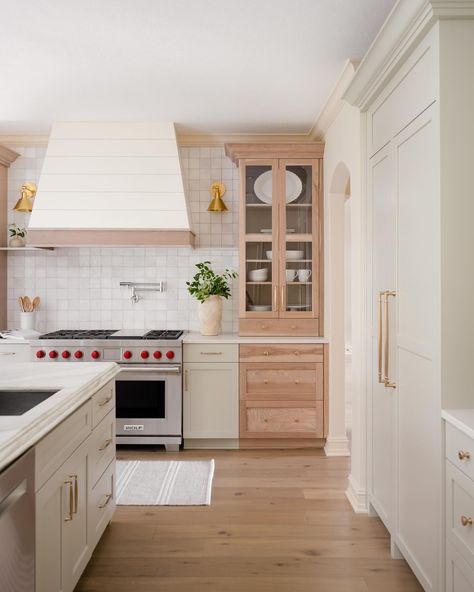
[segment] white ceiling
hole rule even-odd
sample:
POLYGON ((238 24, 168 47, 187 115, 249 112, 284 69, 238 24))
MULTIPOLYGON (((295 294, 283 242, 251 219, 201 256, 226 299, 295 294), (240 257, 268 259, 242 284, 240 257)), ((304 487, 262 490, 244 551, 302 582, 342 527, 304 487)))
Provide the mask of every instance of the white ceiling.
POLYGON ((309 131, 346 61, 362 57, 396 0, 14 0, 2 0, 0 27, 0 133, 47 133, 51 122, 73 120, 142 120, 175 121, 185 129, 202 132, 299 133, 309 131))

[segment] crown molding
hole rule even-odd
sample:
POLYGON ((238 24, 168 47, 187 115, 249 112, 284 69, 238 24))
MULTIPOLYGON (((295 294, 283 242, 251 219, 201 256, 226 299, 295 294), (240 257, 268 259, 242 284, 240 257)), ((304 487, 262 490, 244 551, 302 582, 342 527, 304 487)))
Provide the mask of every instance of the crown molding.
POLYGON ((9 167, 20 155, 16 152, 4 146, 0 145, 0 165, 5 167, 9 167))
POLYGON ((377 96, 383 85, 394 75, 402 60, 431 26, 437 21, 443 19, 474 19, 474 0, 400 0, 392 10, 367 52, 346 91, 343 98, 363 111, 367 109, 370 102, 377 96))
POLYGON ((177 130, 177 139, 180 147, 193 147, 198 146, 221 147, 229 143, 247 143, 251 142, 260 143, 269 143, 294 142, 298 143, 303 142, 310 142, 313 140, 307 132, 298 134, 272 134, 232 133, 222 133, 218 134, 212 133, 196 133, 181 131, 177 130))
POLYGON ((46 146, 49 139, 49 135, 28 135, 24 134, 14 135, 0 135, 0 143, 5 145, 12 146, 46 146))
POLYGON ((340 112, 345 103, 343 96, 353 78, 358 66, 359 62, 355 60, 347 60, 344 67, 315 122, 309 133, 310 138, 314 140, 319 140, 323 138, 334 121, 340 112))

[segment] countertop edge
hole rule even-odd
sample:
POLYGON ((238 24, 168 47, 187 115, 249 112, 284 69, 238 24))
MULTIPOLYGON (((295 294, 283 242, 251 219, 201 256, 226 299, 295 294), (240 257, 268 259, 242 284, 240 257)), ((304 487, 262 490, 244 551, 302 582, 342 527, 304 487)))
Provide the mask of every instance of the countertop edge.
POLYGON ((444 410, 443 408, 441 415, 442 419, 443 419, 448 423, 452 425, 469 437, 474 439, 474 409, 462 409, 444 410), (465 416, 468 414, 473 416, 468 418, 461 416, 465 416), (467 419, 470 423, 465 423, 467 419))
POLYGON ((109 368, 104 370, 100 375, 89 380, 62 401, 57 403, 53 409, 48 409, 39 417, 31 421, 27 426, 19 428, 17 433, 12 435, 11 438, 4 443, 0 443, 0 471, 4 470, 7 466, 13 462, 29 449, 34 446, 45 436, 75 411, 84 403, 91 398, 94 393, 114 378, 121 369, 115 364, 109 368))
POLYGON ((183 344, 218 344, 263 343, 283 344, 287 343, 306 344, 329 344, 329 339, 322 337, 286 337, 264 336, 254 336, 250 337, 244 336, 234 333, 226 333, 215 336, 204 336, 197 332, 188 332, 183 335, 183 344))

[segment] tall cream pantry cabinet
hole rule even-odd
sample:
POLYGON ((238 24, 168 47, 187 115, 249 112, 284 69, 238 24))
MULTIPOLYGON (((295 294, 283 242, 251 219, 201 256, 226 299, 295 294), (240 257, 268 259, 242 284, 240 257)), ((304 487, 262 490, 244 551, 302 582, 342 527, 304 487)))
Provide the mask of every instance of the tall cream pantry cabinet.
POLYGON ((471 229, 474 218, 474 194, 472 176, 474 157, 474 67, 474 2, 402 0, 395 7, 360 66, 344 98, 361 109, 364 140, 367 206, 368 298, 368 489, 369 510, 378 514, 391 534, 393 556, 403 555, 426 591, 439 592, 445 590, 443 531, 443 483, 441 409, 448 407, 473 407, 471 372, 473 356, 474 317, 472 313, 474 234, 471 229))

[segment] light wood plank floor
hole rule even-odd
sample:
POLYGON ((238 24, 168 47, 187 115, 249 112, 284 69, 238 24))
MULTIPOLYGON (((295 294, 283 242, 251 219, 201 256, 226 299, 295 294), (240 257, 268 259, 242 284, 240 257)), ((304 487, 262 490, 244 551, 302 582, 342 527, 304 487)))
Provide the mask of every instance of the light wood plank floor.
MULTIPOLYGON (((208 507, 118 507, 112 523, 106 531, 77 587, 76 592, 403 592, 423 592, 405 561, 390 559, 388 534, 378 519, 354 514, 344 495, 349 463, 346 458, 326 458, 321 451, 282 450, 260 451, 185 451, 165 458, 191 459, 214 458, 216 463, 212 505, 208 507)), ((161 452, 119 450, 119 458, 164 458, 161 452)))

